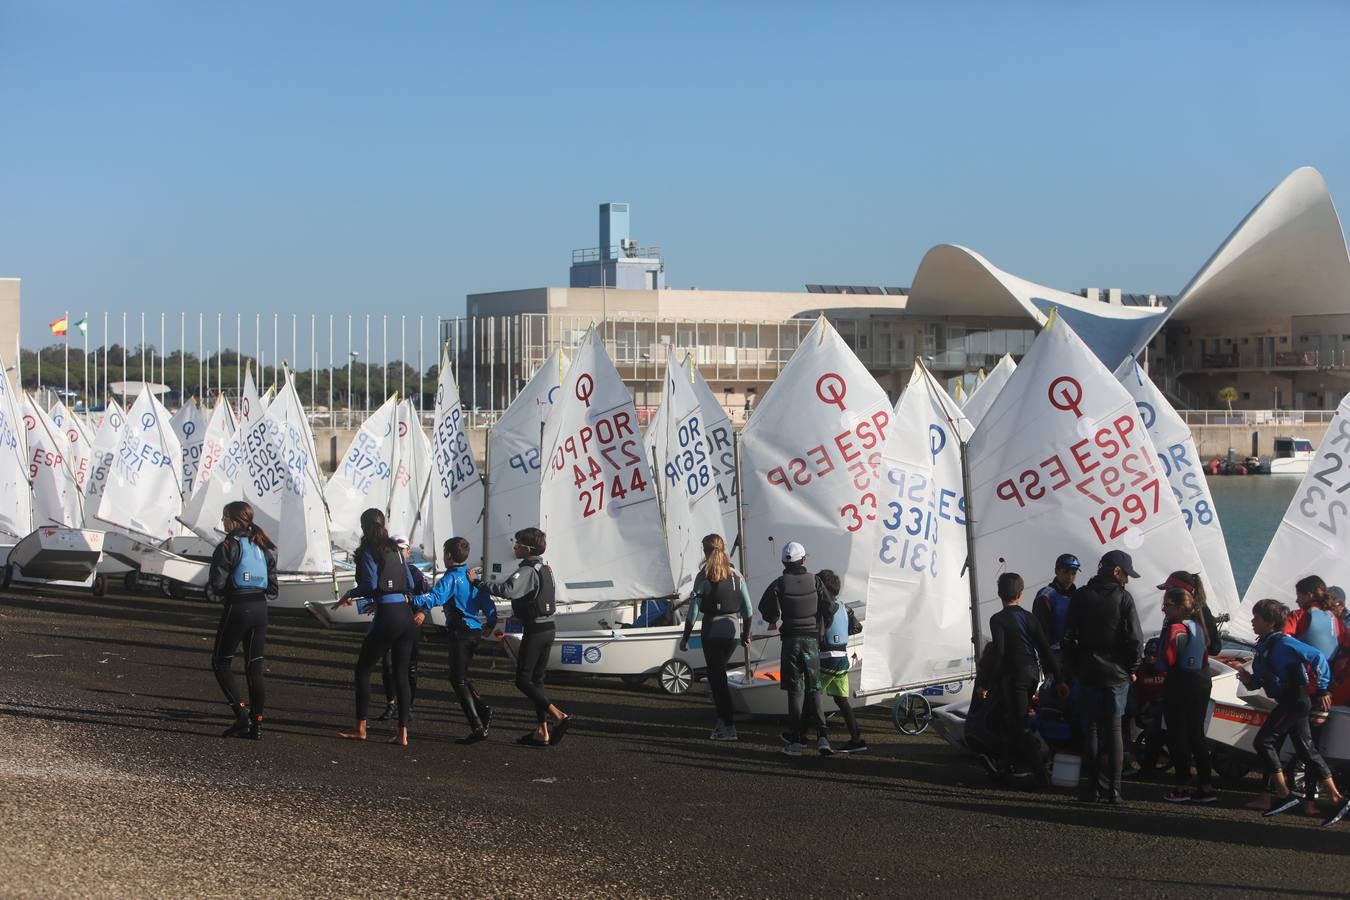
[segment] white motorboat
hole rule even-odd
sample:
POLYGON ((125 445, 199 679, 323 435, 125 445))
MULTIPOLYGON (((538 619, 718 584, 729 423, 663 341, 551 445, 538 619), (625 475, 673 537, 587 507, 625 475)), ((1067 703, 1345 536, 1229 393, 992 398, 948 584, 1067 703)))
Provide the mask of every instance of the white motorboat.
POLYGON ((1306 475, 1310 465, 1314 458, 1314 448, 1311 440, 1283 436, 1274 439, 1274 453, 1270 462, 1270 475, 1306 475))

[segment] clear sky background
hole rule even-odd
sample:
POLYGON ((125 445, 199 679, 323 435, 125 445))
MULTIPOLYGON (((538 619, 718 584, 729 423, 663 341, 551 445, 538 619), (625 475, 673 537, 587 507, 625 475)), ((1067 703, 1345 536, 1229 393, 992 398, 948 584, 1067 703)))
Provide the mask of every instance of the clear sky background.
POLYGON ((90 314, 99 341, 103 311, 149 315, 189 313, 243 312, 247 348, 254 313, 458 315, 469 292, 566 284, 571 249, 596 245, 598 202, 631 202, 633 237, 663 247, 671 287, 801 290, 806 282, 908 285, 925 250, 939 242, 965 243, 1016 274, 1071 291, 1087 285, 1159 293, 1178 291, 1247 211, 1296 166, 1316 165, 1341 203, 1350 202, 1350 3, 679 3, 533 4, 170 2, 88 3, 0 0, 0 274, 23 277, 24 345, 51 342, 46 323, 63 309, 90 314))

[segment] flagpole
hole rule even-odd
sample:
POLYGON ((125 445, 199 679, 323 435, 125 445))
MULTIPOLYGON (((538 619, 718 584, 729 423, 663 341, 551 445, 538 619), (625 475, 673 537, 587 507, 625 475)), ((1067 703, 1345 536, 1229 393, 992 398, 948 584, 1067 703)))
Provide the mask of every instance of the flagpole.
POLYGON ((88 373, 89 369, 88 360, 88 312, 87 309, 81 322, 81 328, 83 339, 83 356, 84 360, 83 369, 83 404, 87 421, 90 407, 89 382, 88 373))
POLYGON ((65 313, 64 346, 64 360, 63 364, 64 372, 64 383, 62 399, 63 406, 68 401, 69 391, 69 313, 67 309, 65 313))

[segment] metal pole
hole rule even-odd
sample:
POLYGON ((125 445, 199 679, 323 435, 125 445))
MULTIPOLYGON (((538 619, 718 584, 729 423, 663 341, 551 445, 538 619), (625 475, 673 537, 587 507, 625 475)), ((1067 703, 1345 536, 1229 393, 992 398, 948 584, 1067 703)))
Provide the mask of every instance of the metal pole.
POLYGON ((330 313, 328 343, 329 354, 328 377, 328 404, 330 424, 335 428, 336 424, 333 395, 334 357, 334 315, 330 313))
POLYGON ((186 401, 186 375, 185 344, 186 338, 185 311, 180 311, 180 318, 180 405, 186 401))
MULTIPOLYGON (((160 361, 161 377, 159 381, 167 385, 167 355, 166 350, 167 346, 166 331, 166 314, 161 311, 161 340, 158 350, 160 361)), ((152 368, 152 378, 154 373, 152 368)), ((167 401, 167 391, 165 398, 167 401)))
POLYGON ((317 371, 316 316, 311 313, 311 330, 310 363, 311 391, 311 401, 310 408, 312 412, 316 404, 317 376, 317 371))
POLYGON ((418 420, 420 425, 420 414, 422 410, 421 404, 423 391, 424 353, 425 338, 424 333, 424 315, 419 314, 418 325, 419 330, 418 341, 417 396, 415 406, 419 414, 418 420))
POLYGON ((70 326, 68 309, 65 314, 66 326, 64 338, 64 383, 63 394, 61 401, 63 405, 68 404, 69 386, 69 332, 70 326))
POLYGON ((203 314, 199 312, 198 358, 199 369, 198 376, 197 393, 199 398, 203 398, 207 395, 207 390, 205 386, 205 377, 204 331, 203 314))
POLYGON ((371 358, 370 347, 370 314, 365 315, 365 354, 364 379, 365 393, 364 414, 369 417, 370 377, 370 362, 371 358))
POLYGON ((492 317, 487 320, 487 349, 489 356, 488 364, 489 374, 488 389, 489 409, 495 411, 496 407, 495 398, 495 368, 496 346, 496 330, 495 325, 496 317, 492 317))
MULTIPOLYGON (((747 570, 747 550, 745 537, 742 498, 743 498, 740 456, 741 433, 733 430, 733 463, 735 467, 735 476, 737 537, 735 541, 741 577, 745 579, 747 570)), ((750 646, 745 646, 745 675, 747 682, 751 676, 750 646)), ((660 480, 654 472, 654 480, 660 480)))
POLYGON ((237 346, 236 361, 236 403, 241 402, 242 392, 242 334, 241 313, 236 313, 236 342, 237 346))
POLYGON ((388 389, 388 317, 385 313, 382 317, 382 364, 381 397, 387 398, 389 396, 388 389))
POLYGON ((401 397, 406 397, 406 386, 405 382, 406 364, 407 355, 406 350, 406 315, 400 315, 400 369, 399 388, 401 397))

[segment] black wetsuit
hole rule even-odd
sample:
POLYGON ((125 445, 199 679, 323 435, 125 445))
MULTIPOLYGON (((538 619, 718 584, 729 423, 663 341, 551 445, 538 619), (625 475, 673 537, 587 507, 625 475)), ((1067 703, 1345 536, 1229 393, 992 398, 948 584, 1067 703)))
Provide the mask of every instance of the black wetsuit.
POLYGON ((373 598, 376 604, 374 622, 363 642, 355 668, 356 717, 358 722, 367 720, 370 695, 370 677, 386 652, 390 652, 398 711, 399 727, 406 727, 411 709, 411 687, 409 681, 409 664, 418 633, 407 594, 411 588, 406 564, 396 547, 372 550, 363 545, 356 554, 358 584, 353 596, 373 598))
POLYGON ((537 723, 545 724, 551 703, 543 689, 549 656, 556 634, 556 627, 551 615, 545 618, 538 615, 540 598, 547 597, 549 604, 555 600, 555 584, 551 570, 538 556, 523 559, 514 573, 502 583, 481 583, 490 595, 510 600, 513 617, 522 622, 523 632, 516 668, 516 686, 534 705, 537 723))
POLYGON ((990 618, 990 648, 989 667, 994 677, 1007 745, 1019 762, 1031 768, 1035 762, 1031 757, 1027 740, 1030 703, 1039 686, 1041 670, 1058 681, 1060 667, 1037 617, 1017 605, 1008 605, 990 618))
POLYGON ((238 531, 230 534, 217 546, 213 554, 206 591, 208 599, 224 604, 214 643, 211 660, 213 671, 228 704, 237 717, 247 705, 255 718, 261 719, 265 703, 264 656, 267 626, 267 601, 275 599, 278 593, 275 550, 263 550, 268 572, 268 583, 266 589, 240 590, 233 587, 232 576, 240 557, 239 537, 246 532, 238 531), (241 699, 232 667, 234 652, 242 643, 246 654, 246 674, 249 696, 248 705, 241 699))

